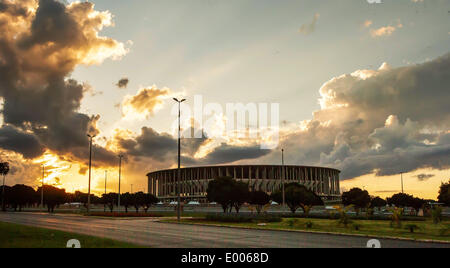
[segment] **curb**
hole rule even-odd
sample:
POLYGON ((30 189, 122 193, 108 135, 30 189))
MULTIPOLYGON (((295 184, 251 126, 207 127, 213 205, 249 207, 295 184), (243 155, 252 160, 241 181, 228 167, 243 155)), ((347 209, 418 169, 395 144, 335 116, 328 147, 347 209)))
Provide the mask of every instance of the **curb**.
POLYGON ((446 245, 450 245, 450 241, 435 240, 423 239, 416 239, 397 237, 383 236, 379 236, 359 234, 349 234, 329 232, 315 231, 296 230, 284 229, 262 228, 252 227, 234 226, 215 224, 190 223, 182 223, 163 221, 157 221, 163 223, 176 224, 191 225, 215 227, 222 227, 234 229, 254 230, 271 231, 277 231, 294 233, 315 234, 333 235, 340 236, 354 237, 369 238, 380 239, 393 240, 414 242, 429 243, 442 244, 446 245))

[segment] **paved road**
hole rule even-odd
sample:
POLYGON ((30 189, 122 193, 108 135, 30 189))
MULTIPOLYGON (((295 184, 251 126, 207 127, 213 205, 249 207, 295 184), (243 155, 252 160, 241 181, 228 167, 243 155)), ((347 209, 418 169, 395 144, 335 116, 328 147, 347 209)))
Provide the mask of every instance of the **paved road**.
MULTIPOLYGON (((32 213, 0 213, 0 221, 34 226, 108 238, 154 247, 171 248, 259 248, 292 248, 313 247, 317 248, 330 247, 354 247, 358 248, 367 246, 368 238, 334 235, 297 233, 278 231, 252 230, 203 226, 182 225, 158 222, 157 219, 108 219, 92 218, 75 215, 55 215, 32 213)), ((450 248, 450 244, 437 244, 380 239, 382 247, 441 247, 450 248)))

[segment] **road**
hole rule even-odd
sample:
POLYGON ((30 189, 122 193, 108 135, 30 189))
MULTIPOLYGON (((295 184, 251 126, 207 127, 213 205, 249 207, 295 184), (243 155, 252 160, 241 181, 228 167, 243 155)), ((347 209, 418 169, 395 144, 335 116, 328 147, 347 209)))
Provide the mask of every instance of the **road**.
MULTIPOLYGON (((262 230, 252 230, 220 227, 185 225, 158 222, 158 219, 110 219, 87 217, 75 215, 28 213, 0 213, 0 221, 27 225, 52 229, 113 239, 158 248, 312 248, 322 248, 326 247, 341 248, 357 248, 366 247, 369 238, 359 237, 319 234, 315 234, 262 230)), ((429 243, 384 239, 380 239, 381 246, 385 248, 400 247, 404 248, 425 247, 439 247, 450 248, 450 244, 429 243)))

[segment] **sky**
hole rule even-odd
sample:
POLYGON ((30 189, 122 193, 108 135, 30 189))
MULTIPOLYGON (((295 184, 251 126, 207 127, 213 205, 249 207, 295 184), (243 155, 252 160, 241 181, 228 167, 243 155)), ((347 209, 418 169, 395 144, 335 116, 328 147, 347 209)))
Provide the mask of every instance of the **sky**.
POLYGON ((134 0, 95 0, 63 4, 55 0, 0 0, 0 95, 2 99, 0 138, 0 160, 10 162, 12 169, 6 184, 25 183, 35 187, 41 183, 41 165, 45 166, 45 181, 70 191, 87 190, 88 133, 95 135, 93 151, 93 189, 98 195, 104 191, 105 175, 107 170, 107 191, 118 191, 118 154, 124 154, 122 190, 147 191, 146 172, 176 166, 176 124, 177 108, 172 97, 187 98, 183 111, 183 133, 203 131, 201 138, 182 140, 182 166, 226 164, 281 164, 280 149, 286 148, 286 164, 327 166, 340 169, 342 190, 360 186, 374 195, 385 197, 401 191, 400 172, 404 172, 405 192, 425 198, 436 198, 439 185, 450 177, 450 0, 385 0, 375 5, 365 0, 319 1, 215 0, 162 1, 134 0), (275 128, 280 137, 238 136, 222 128, 230 118, 225 114, 203 115, 203 120, 194 121, 184 111, 195 109, 198 97, 202 98, 204 107, 210 104, 225 107, 229 104, 279 104, 279 123, 275 128), (271 142, 272 148, 260 149, 267 137, 271 142))

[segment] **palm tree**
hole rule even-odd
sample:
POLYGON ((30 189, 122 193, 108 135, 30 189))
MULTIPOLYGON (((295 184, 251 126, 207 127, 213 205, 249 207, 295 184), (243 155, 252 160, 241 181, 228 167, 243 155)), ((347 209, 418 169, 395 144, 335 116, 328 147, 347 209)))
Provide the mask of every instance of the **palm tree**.
POLYGON ((3 175, 3 179, 2 196, 2 210, 5 211, 5 201, 4 203, 5 195, 5 178, 7 174, 8 174, 10 169, 9 164, 8 162, 1 162, 0 165, 0 175, 3 175))

